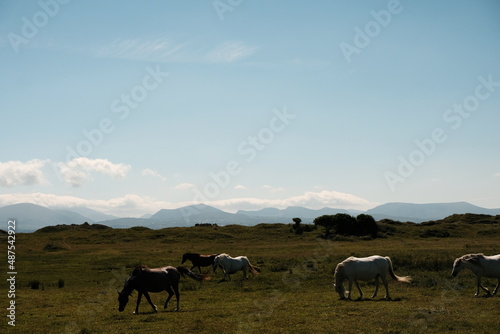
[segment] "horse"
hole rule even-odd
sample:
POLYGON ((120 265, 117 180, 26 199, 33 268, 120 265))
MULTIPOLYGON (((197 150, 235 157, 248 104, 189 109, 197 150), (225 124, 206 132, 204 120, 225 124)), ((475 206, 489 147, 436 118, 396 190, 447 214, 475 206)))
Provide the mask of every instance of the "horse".
POLYGON ((187 275, 191 278, 198 281, 202 281, 208 278, 204 275, 199 275, 182 266, 176 267, 169 266, 152 269, 144 265, 134 269, 131 275, 125 283, 122 291, 118 293, 119 306, 118 311, 121 312, 124 310, 126 305, 133 290, 138 290, 138 295, 137 302, 134 314, 139 314, 139 305, 143 294, 144 295, 156 314, 157 308, 150 299, 149 292, 158 293, 156 292, 167 291, 169 295, 164 303, 164 309, 166 309, 171 298, 175 294, 177 302, 176 312, 180 310, 179 302, 180 296, 178 287, 181 275, 187 275))
POLYGON ((246 256, 239 256, 234 258, 225 253, 223 253, 216 256, 213 263, 213 269, 215 274, 217 267, 221 268, 223 272, 223 278, 220 282, 225 281, 226 275, 231 281, 230 275, 235 273, 241 270, 244 278, 248 279, 248 272, 252 273, 253 276, 259 273, 259 268, 252 266, 250 262, 246 256))
POLYGON ((197 266, 201 275, 201 267, 205 267, 213 265, 214 260, 217 255, 220 255, 218 254, 206 255, 202 255, 198 253, 185 253, 182 258, 182 262, 180 263, 185 264, 186 260, 190 260, 191 261, 193 265, 190 269, 193 270, 197 266))
POLYGON ((497 294, 500 284, 500 254, 491 256, 486 256, 481 253, 478 254, 467 254, 455 259, 453 265, 452 276, 455 277, 463 268, 468 268, 476 275, 477 281, 477 289, 475 295, 477 297, 479 296, 480 288, 487 293, 488 296, 492 296, 489 290, 481 284, 481 277, 498 278, 498 283, 493 291, 493 295, 497 294))
POLYGON ((336 267, 334 275, 334 286, 336 291, 339 295, 341 300, 351 300, 352 283, 355 282, 360 294, 359 300, 363 299, 363 293, 360 288, 358 280, 367 281, 375 279, 375 290, 371 298, 375 298, 377 294, 379 286, 379 279, 381 279, 384 285, 386 292, 385 299, 390 300, 389 289, 388 291, 387 273, 396 281, 410 283, 412 278, 408 276, 401 277, 394 274, 392 263, 389 257, 384 257, 375 255, 363 258, 350 257, 339 263, 336 267), (346 291, 343 283, 346 278, 349 282, 349 290, 346 291))

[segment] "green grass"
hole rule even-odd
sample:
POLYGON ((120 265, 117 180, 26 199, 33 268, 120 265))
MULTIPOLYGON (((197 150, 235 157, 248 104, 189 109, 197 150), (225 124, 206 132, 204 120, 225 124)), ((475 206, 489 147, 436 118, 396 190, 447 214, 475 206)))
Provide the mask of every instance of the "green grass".
MULTIPOLYGON (((420 226, 409 224, 382 224, 387 237, 371 240, 344 238, 340 241, 326 241, 317 237, 320 230, 297 235, 291 232, 289 225, 276 225, 175 228, 155 230, 141 228, 96 230, 73 228, 17 235, 16 246, 17 283, 16 294, 16 333, 119 333, 158 332, 181 333, 399 333, 497 333, 500 310, 500 297, 474 298, 474 275, 466 270, 453 280, 450 276, 453 259, 467 253, 483 252, 487 254, 500 253, 498 238, 500 223, 469 221, 453 221, 420 226), (221 273, 202 284, 184 277, 181 281, 181 312, 174 312, 175 297, 166 311, 161 308, 168 293, 150 294, 159 311, 155 315, 144 298, 138 316, 134 315, 136 291, 123 313, 118 312, 117 293, 133 267, 142 263, 150 266, 179 265, 182 254, 188 251, 204 253, 226 252, 233 256, 247 255, 253 264, 261 268, 261 274, 244 281, 240 273, 233 275, 230 282, 217 283, 221 273), (374 254, 391 256, 397 274, 413 276, 413 284, 388 283, 393 301, 383 300, 384 290, 379 291, 380 298, 357 301, 340 301, 333 288, 333 272, 336 264, 349 256, 366 256, 374 254), (449 238, 421 237, 423 231, 430 228, 449 232, 449 238), (31 289, 29 282, 40 281, 39 289, 31 289)), ((375 286, 370 282, 361 284, 366 297, 371 295, 375 286)), ((0 331, 11 330, 6 317, 0 325, 0 331)), ((492 289, 497 281, 489 279, 483 282, 492 289)), ((0 290, 7 291, 6 280, 1 280, 0 290)), ((358 292, 354 289, 352 298, 357 298, 358 292)))

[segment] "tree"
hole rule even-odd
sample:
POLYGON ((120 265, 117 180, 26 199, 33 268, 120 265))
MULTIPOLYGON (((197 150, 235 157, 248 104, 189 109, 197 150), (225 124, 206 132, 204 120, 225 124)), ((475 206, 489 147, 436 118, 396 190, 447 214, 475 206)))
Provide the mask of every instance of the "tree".
POLYGON ((299 218, 294 218, 291 220, 295 223, 294 224, 292 228, 294 230, 295 234, 302 234, 303 232, 303 230, 300 224, 303 221, 299 218))
POLYGON ((333 215, 323 215, 316 218, 315 218, 313 222, 315 226, 321 226, 325 228, 325 233, 324 237, 328 239, 330 235, 330 231, 334 228, 334 224, 333 215))
POLYGON ((348 214, 342 213, 338 213, 333 216, 334 223, 335 229, 336 234, 347 235, 355 235, 355 229, 357 221, 354 217, 348 214))
POLYGON ((358 234, 356 235, 370 235, 374 238, 377 236, 378 232, 378 225, 375 220, 371 215, 363 214, 361 214, 356 217, 357 223, 357 228, 358 234))

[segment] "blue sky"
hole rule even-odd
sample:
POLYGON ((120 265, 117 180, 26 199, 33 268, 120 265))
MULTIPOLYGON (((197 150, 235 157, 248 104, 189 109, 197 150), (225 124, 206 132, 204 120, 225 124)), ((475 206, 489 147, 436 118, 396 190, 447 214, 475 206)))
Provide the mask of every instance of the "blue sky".
POLYGON ((488 208, 500 208, 500 112, 500 4, 496 1, 259 1, 239 0, 191 1, 4 1, 0 1, 0 88, 2 92, 2 129, 0 133, 0 206, 23 202, 62 207, 83 206, 121 216, 135 216, 201 202, 229 211, 298 205, 313 208, 325 207, 367 209, 386 202, 408 202, 421 203, 465 201, 488 208))

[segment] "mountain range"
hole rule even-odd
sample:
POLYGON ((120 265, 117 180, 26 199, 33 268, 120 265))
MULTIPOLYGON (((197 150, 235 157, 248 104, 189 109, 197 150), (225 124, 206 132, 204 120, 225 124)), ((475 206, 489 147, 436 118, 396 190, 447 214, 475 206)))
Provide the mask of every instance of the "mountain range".
POLYGON ((142 226, 155 229, 168 227, 185 226, 193 226, 197 224, 215 224, 222 225, 235 224, 251 226, 261 223, 291 223, 293 218, 297 217, 301 219, 303 223, 312 223, 314 218, 324 215, 331 215, 339 213, 345 213, 355 216, 361 213, 372 215, 376 220, 386 219, 419 223, 426 221, 442 219, 453 214, 473 213, 477 214, 500 215, 500 209, 487 209, 464 202, 448 203, 415 204, 407 203, 387 203, 363 212, 362 211, 327 208, 316 210, 300 207, 289 207, 285 209, 267 208, 254 211, 240 210, 235 213, 229 213, 207 205, 202 204, 188 206, 176 209, 163 209, 152 215, 145 215, 140 218, 121 218, 105 214, 83 207, 67 209, 55 208, 50 208, 28 203, 15 204, 0 208, 0 221, 6 222, 10 219, 17 219, 17 232, 31 232, 46 226, 67 224, 97 223, 116 228, 126 228, 134 226, 142 226))

